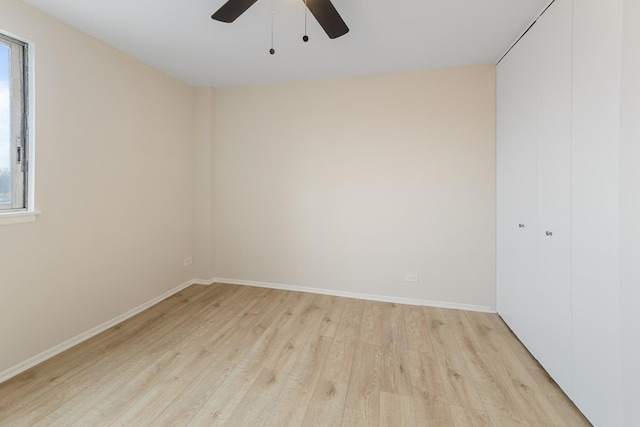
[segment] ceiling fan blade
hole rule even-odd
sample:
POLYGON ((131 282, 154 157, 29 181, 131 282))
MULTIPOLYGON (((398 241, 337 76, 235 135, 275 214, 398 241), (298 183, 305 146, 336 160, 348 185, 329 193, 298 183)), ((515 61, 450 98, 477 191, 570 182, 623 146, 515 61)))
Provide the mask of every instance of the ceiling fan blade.
POLYGON ((234 21, 258 0, 229 0, 212 15, 212 19, 223 22, 230 23, 234 21))
POLYGON ((327 34, 332 39, 337 38, 349 32, 349 29, 330 0, 306 0, 306 5, 310 11, 327 34))

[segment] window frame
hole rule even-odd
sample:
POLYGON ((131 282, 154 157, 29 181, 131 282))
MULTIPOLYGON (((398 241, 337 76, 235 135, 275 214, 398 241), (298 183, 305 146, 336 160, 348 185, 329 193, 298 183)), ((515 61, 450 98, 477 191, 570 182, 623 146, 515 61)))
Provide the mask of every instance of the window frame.
POLYGON ((22 177, 22 208, 14 208, 12 203, 11 209, 0 209, 0 226, 34 222, 41 213, 36 209, 35 184, 35 91, 35 44, 29 40, 0 29, 0 34, 4 40, 14 41, 22 47, 22 66, 23 70, 21 74, 22 84, 21 94, 23 99, 22 108, 23 117, 22 122, 21 156, 23 160, 24 170, 22 177))
MULTIPOLYGON (((32 144, 30 136, 30 120, 32 108, 30 94, 32 90, 30 78, 30 47, 29 43, 4 32, 0 31, 0 43, 9 48, 10 86, 10 154, 11 198, 9 203, 0 204, 0 216, 4 217, 11 214, 21 214, 33 212, 33 197, 30 177, 31 175, 32 144)), ((9 223, 15 223, 14 219, 9 223)))

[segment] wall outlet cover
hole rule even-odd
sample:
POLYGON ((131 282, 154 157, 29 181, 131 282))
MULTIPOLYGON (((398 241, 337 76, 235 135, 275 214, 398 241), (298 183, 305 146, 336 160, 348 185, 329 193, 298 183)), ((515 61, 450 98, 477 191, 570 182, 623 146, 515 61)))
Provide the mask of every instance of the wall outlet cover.
POLYGON ((415 273, 405 273, 405 282, 418 283, 419 281, 419 275, 415 273))

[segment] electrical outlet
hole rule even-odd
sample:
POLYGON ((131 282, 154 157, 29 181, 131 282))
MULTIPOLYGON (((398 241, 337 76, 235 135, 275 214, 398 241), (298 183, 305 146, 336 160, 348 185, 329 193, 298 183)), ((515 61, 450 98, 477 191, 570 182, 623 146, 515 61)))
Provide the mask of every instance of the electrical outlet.
POLYGON ((410 273, 405 273, 405 282, 418 283, 419 281, 419 276, 418 274, 410 273))
POLYGON ((191 265, 192 263, 192 258, 190 257, 184 259, 183 264, 185 266, 191 265))

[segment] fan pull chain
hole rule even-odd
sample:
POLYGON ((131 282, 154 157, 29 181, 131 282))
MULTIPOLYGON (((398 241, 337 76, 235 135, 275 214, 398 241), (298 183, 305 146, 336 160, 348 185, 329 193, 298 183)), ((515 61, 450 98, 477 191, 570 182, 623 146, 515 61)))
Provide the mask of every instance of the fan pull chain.
POLYGON ((303 40, 305 43, 308 42, 309 38, 307 34, 307 13, 308 9, 307 4, 307 0, 305 0, 305 4, 304 29, 304 33, 303 40))
POLYGON ((271 5, 271 48, 269 51, 270 54, 273 55, 275 54, 274 43, 274 1, 276 0, 272 0, 271 5))

